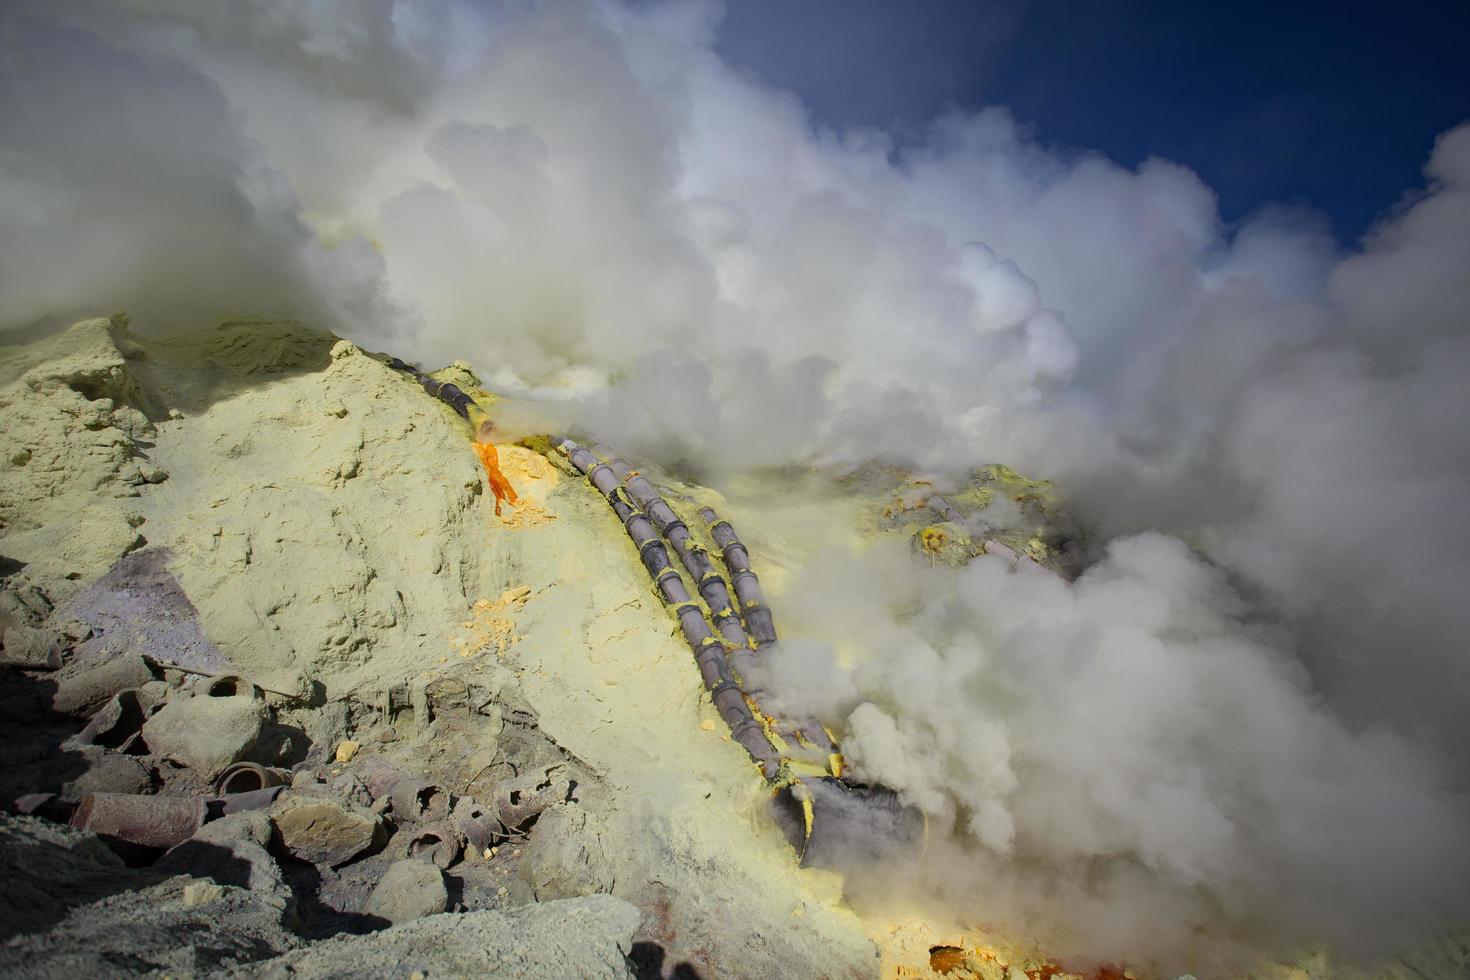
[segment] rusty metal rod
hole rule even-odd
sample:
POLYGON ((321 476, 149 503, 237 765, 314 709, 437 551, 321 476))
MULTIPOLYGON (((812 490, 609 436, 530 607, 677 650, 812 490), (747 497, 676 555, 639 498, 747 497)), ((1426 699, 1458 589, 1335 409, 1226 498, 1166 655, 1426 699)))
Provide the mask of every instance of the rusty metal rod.
MULTIPOLYGON (((160 669, 169 670, 174 670, 189 674, 211 678, 230 677, 234 675, 207 671, 161 660, 144 654, 144 659, 160 669)), ((293 694, 273 689, 267 688, 257 684, 256 686, 263 692, 294 700, 308 700, 305 696, 298 694, 293 694)))

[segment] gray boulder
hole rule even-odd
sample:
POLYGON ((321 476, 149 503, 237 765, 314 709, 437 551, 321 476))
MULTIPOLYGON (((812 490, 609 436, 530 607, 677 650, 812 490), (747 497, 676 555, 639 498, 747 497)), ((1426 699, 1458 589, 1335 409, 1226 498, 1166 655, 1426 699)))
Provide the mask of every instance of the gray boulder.
POLYGON ((252 962, 300 946, 300 941, 280 925, 280 910, 254 892, 230 886, 201 890, 190 876, 165 879, 157 870, 131 870, 94 835, 37 819, 0 814, 0 939, 0 977, 93 977, 166 973, 176 976, 197 976, 252 962))
POLYGON ((363 909, 365 913, 383 918, 394 924, 398 924, 444 912, 448 905, 448 894, 443 874, 436 866, 428 862, 405 858, 392 864, 369 897, 363 909))
POLYGON ((70 909, 101 899, 122 889, 152 883, 158 879, 126 868, 121 859, 94 835, 32 817, 13 816, 0 811, 0 879, 6 883, 0 890, 0 939, 44 928, 64 917, 70 909))
POLYGON ((518 869, 518 875, 530 887, 538 901, 576 897, 612 891, 613 876, 601 844, 601 839, 583 807, 572 803, 563 803, 545 809, 536 823, 518 869))
POLYGON ((295 896, 281 869, 267 849, 273 833, 273 823, 264 811, 249 811, 226 816, 202 826, 192 838, 168 851, 150 870, 163 874, 183 874, 210 879, 220 885, 243 888, 253 893, 264 905, 277 910, 282 921, 289 921, 296 911, 295 896))
POLYGON ((560 980, 567 977, 626 980, 631 974, 626 954, 640 918, 637 908, 622 899, 602 895, 522 907, 511 912, 479 911, 456 915, 434 915, 363 936, 339 936, 224 975, 275 980, 321 980, 344 977, 397 977, 422 976, 515 977, 524 980, 560 980))
POLYGON ((142 730, 145 741, 154 754, 196 770, 208 779, 212 779, 230 765, 244 757, 255 744, 268 713, 264 702, 248 695, 221 697, 197 695, 170 700, 145 722, 142 730))
POLYGON ((223 844, 245 841, 268 848, 274 831, 274 826, 269 815, 264 810, 249 810, 227 815, 202 826, 191 840, 208 843, 223 844))
POLYGON ((77 908, 40 931, 13 937, 0 947, 0 976, 15 977, 76 978, 83 977, 150 976, 199 977, 256 962, 301 945, 302 941, 282 926, 279 910, 263 901, 256 893, 232 886, 219 886, 180 876, 150 886, 151 877, 142 879, 129 888, 119 887, 113 895, 77 908))

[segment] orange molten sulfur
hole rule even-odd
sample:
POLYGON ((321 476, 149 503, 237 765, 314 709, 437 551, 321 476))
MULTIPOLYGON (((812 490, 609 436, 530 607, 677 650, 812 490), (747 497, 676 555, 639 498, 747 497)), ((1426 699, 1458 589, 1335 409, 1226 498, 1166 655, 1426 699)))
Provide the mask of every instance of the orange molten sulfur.
POLYGON ((502 501, 515 505, 518 501, 516 492, 500 469, 498 452, 495 446, 486 442, 476 441, 474 448, 484 467, 495 499, 495 513, 500 516, 502 501))

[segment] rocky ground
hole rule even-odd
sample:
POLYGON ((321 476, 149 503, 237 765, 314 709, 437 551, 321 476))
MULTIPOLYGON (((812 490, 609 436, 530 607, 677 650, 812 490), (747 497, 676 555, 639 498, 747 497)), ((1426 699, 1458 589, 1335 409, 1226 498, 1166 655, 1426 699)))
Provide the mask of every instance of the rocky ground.
POLYGON ((544 455, 507 445, 501 459, 527 504, 497 519, 462 422, 407 378, 351 344, 286 323, 236 323, 178 340, 141 339, 117 319, 85 321, 44 342, 0 351, 0 509, 3 771, 6 926, 0 966, 7 974, 268 972, 481 973, 516 963, 516 975, 875 975, 880 956, 829 873, 798 869, 789 845, 765 815, 768 792, 744 754, 726 735, 667 616, 604 503, 544 455))
MULTIPOLYGON (((36 343, 0 353, 0 825, 0 973, 21 977, 133 975, 659 977, 1059 976, 1041 954, 924 921, 856 915, 836 873, 803 867, 769 814, 770 790, 715 712, 678 630, 605 503, 543 442, 500 447, 502 464, 524 502, 497 518, 464 422, 379 356, 289 322, 235 322, 177 339, 141 338, 119 318, 88 320, 36 343)), ((992 466, 944 492, 957 510, 945 517, 928 503, 936 487, 874 466, 821 490, 846 523, 820 532, 907 537, 920 561, 962 563, 986 551, 1069 578, 1088 560, 1088 542, 1062 515, 1047 486, 992 466)), ((745 494, 767 519, 757 522, 710 490, 666 478, 666 492, 681 508, 714 505, 743 525, 771 588, 799 564, 803 474, 784 474, 779 495, 745 494)), ((461 364, 440 374, 469 390, 478 384, 461 364)))

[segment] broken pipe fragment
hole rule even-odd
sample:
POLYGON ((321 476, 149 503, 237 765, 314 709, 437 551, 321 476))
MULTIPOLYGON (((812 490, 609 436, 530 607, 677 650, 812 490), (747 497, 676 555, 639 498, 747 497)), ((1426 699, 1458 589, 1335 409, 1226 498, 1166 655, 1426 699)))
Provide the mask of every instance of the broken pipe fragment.
POLYGON ((102 793, 94 793, 83 798, 71 820, 72 827, 94 832, 102 837, 147 847, 165 849, 173 847, 192 837, 207 818, 207 801, 201 797, 190 798, 102 793))
POLYGON ((249 761, 241 761, 228 766, 220 775, 216 781, 216 790, 221 796, 249 792, 283 785, 288 777, 281 770, 265 767, 249 761))

